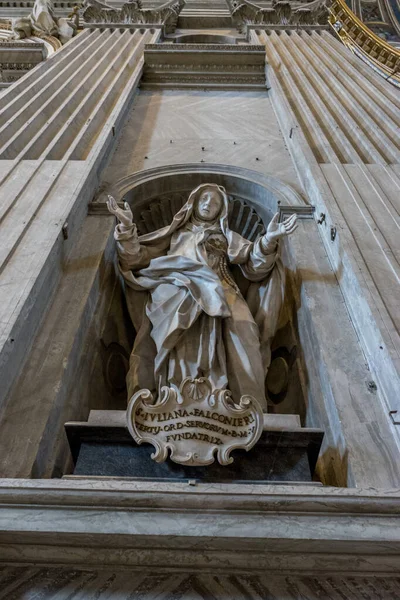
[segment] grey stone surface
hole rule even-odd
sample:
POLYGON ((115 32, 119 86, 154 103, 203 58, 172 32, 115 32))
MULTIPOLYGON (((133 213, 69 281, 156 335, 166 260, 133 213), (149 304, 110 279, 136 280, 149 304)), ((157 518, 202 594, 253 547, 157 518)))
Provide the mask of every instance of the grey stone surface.
POLYGON ((267 599, 292 600, 335 600, 336 598, 354 600, 394 600, 400 597, 400 578, 393 574, 383 576, 359 575, 325 575, 317 573, 306 575, 291 574, 284 576, 269 573, 252 576, 245 574, 223 574, 175 573, 167 572, 143 575, 138 572, 118 571, 99 569, 89 570, 69 569, 23 568, 3 567, 0 571, 0 582, 4 587, 4 594, 0 593, 0 598, 7 598, 7 594, 24 596, 30 593, 40 593, 43 600, 81 600, 83 594, 86 598, 106 595, 111 600, 153 600, 155 596, 163 600, 207 600, 214 597, 220 600, 246 599, 251 600, 267 599))
MULTIPOLYGON (((353 56, 336 40, 328 34, 260 35, 252 31, 251 41, 264 41, 270 66, 268 76, 272 88, 270 96, 308 198, 315 205, 317 218, 323 214, 325 220, 319 225, 319 232, 367 361, 365 376, 377 385, 377 402, 372 403, 366 399, 360 405, 362 427, 367 428, 375 446, 380 447, 379 437, 390 440, 392 464, 397 469, 400 440, 399 428, 390 420, 389 411, 398 410, 399 376, 397 305, 391 299, 397 297, 393 286, 398 286, 398 236, 393 236, 398 220, 398 153, 399 99, 397 91, 353 56), (382 136, 371 122, 379 113, 382 126, 382 136), (336 229, 336 237, 332 239, 331 228, 336 229), (343 107, 338 119, 339 102, 343 107)), ((382 465, 389 464, 381 455, 382 465)), ((354 430, 356 441, 360 432, 354 430)))
POLYGON ((397 487, 400 476, 396 432, 383 408, 381 390, 369 390, 368 383, 371 379, 371 372, 367 364, 346 307, 340 286, 324 251, 317 243, 318 234, 312 221, 302 220, 296 236, 288 250, 287 260, 295 272, 293 287, 297 329, 299 333, 299 345, 300 359, 303 364, 302 374, 307 406, 306 424, 315 427, 323 426, 326 434, 320 462, 321 469, 320 476, 325 483, 340 485, 362 486, 367 480, 376 487, 397 487))
POLYGON ((102 173, 102 182, 113 183, 126 176, 148 169, 185 163, 196 163, 201 167, 203 162, 210 165, 221 164, 250 169, 265 175, 271 175, 294 187, 297 192, 302 192, 297 175, 282 137, 270 99, 265 91, 253 92, 183 91, 145 91, 138 94, 126 124, 125 131, 107 169, 102 173))
POLYGON ((66 430, 76 463, 73 474, 82 476, 125 477, 178 481, 184 479, 206 482, 252 482, 265 483, 270 481, 307 482, 312 480, 323 436, 323 431, 310 429, 282 430, 265 430, 256 445, 248 452, 241 450, 234 450, 232 454, 233 463, 224 467, 217 463, 207 466, 189 466, 177 464, 169 459, 165 462, 159 463, 152 460, 151 456, 154 452, 154 448, 148 444, 137 446, 131 438, 126 428, 80 423, 66 423, 66 430))
MULTIPOLYGON (((112 219, 91 217, 85 221, 80 241, 75 246, 66 265, 58 288, 30 354, 22 370, 21 377, 12 390, 0 414, 0 473, 4 476, 42 477, 62 474, 69 457, 63 426, 64 422, 71 418, 86 418, 94 398, 98 407, 107 406, 109 395, 102 376, 101 353, 101 337, 107 341, 103 316, 107 311, 114 291, 116 278, 111 258, 114 250, 111 237, 112 219)), ((123 340, 122 323, 118 339, 123 340)))

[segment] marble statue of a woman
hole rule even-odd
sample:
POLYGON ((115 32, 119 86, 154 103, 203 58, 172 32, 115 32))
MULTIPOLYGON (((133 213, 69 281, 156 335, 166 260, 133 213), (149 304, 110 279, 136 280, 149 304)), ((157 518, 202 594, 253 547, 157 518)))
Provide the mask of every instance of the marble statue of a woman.
POLYGON ((242 395, 252 395, 267 410, 265 394, 265 376, 270 360, 270 344, 276 328, 284 291, 283 269, 279 257, 279 239, 293 232, 297 226, 295 214, 279 224, 278 214, 273 217, 266 233, 253 243, 228 228, 228 199, 224 188, 213 184, 198 186, 190 195, 187 202, 174 217, 171 224, 154 232, 139 236, 128 204, 122 210, 110 195, 107 208, 118 220, 115 230, 120 270, 125 281, 128 305, 137 334, 131 356, 128 377, 128 391, 130 396, 145 387, 157 395, 162 386, 180 385, 186 377, 207 377, 214 390, 228 389, 238 401, 242 395), (237 265, 250 284, 244 296, 232 274, 231 265, 237 265))

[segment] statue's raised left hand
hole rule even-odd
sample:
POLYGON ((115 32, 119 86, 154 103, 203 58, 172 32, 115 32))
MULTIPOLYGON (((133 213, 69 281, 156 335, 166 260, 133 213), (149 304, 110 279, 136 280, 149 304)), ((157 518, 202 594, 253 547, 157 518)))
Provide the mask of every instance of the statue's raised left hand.
POLYGON ((279 223, 279 213, 276 213, 270 222, 267 229, 265 236, 267 242, 272 242, 277 241, 281 238, 291 234, 296 230, 297 226, 297 216, 298 215, 294 214, 287 218, 282 221, 282 223, 279 223))

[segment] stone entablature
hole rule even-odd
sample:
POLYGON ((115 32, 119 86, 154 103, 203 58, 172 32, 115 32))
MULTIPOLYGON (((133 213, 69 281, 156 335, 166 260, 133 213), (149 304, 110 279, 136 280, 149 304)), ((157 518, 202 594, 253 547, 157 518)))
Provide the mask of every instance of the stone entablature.
POLYGON ((146 45, 144 54, 145 66, 142 83, 146 88, 190 87, 234 89, 265 89, 265 50, 261 45, 213 44, 175 44, 160 44, 146 45))
POLYGON ((0 40, 0 82, 6 85, 14 82, 45 59, 47 55, 46 48, 44 42, 35 42, 31 41, 28 43, 21 41, 6 41, 0 40))

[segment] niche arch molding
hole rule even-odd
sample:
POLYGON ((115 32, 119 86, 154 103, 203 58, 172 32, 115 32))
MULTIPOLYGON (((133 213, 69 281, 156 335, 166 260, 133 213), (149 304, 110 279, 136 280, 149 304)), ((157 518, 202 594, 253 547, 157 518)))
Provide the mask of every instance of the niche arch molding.
MULTIPOLYGON (((91 208, 95 212, 104 210, 107 194, 113 195, 118 202, 128 202, 132 210, 135 222, 144 227, 140 233, 160 227, 171 221, 173 215, 180 207, 193 189, 203 183, 214 183, 224 186, 228 194, 236 203, 234 218, 241 222, 242 229, 249 218, 248 233, 251 228, 250 221, 252 212, 258 215, 265 227, 275 212, 296 212, 299 216, 308 217, 312 216, 313 208, 293 187, 272 176, 247 169, 223 164, 210 164, 186 163, 159 167, 134 173, 104 186, 91 208), (163 199, 170 199, 163 205, 159 206, 163 199), (143 218, 150 224, 146 230, 143 218)), ((255 231, 253 226, 253 236, 255 231)))

